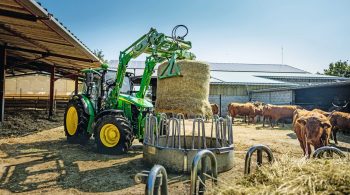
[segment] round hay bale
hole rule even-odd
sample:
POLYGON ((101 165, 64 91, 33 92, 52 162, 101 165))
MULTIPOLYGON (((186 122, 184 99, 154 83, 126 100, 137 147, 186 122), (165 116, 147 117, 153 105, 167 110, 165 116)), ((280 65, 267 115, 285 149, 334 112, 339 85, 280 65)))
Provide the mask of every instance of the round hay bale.
POLYGON ((189 115, 194 115, 211 116, 212 114, 211 108, 210 104, 208 100, 209 96, 210 70, 210 66, 208 64, 201 62, 189 60, 181 60, 176 62, 180 69, 182 76, 176 77, 172 77, 163 79, 159 79, 159 76, 167 65, 167 62, 160 65, 158 69, 157 91, 156 108, 156 112, 169 113, 181 113, 189 115))

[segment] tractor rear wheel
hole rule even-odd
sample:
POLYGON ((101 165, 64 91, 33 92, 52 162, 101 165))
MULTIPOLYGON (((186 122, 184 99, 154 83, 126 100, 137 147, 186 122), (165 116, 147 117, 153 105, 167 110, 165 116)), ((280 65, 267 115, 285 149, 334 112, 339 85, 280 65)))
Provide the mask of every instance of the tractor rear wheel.
POLYGON ((95 130, 94 135, 98 153, 109 154, 122 154, 128 151, 132 144, 133 136, 130 123, 128 121, 125 117, 118 115, 107 114, 96 120, 95 130))
POLYGON ((64 118, 64 129, 67 139, 68 143, 79 144, 86 144, 89 139, 91 135, 87 132, 88 122, 89 115, 85 113, 83 109, 83 105, 80 99, 71 99, 68 103, 65 111, 64 118))

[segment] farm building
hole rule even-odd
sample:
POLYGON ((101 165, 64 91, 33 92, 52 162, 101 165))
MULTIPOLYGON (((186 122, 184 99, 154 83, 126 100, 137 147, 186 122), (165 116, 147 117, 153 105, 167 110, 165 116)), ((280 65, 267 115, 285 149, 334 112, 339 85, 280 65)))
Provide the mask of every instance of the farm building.
POLYGON ((325 110, 329 110, 333 106, 332 103, 339 106, 340 105, 342 106, 347 104, 350 100, 350 80, 340 82, 324 83, 308 86, 298 86, 282 88, 269 89, 255 90, 251 91, 251 99, 254 101, 262 101, 267 103, 276 104, 294 104, 302 106, 308 108, 320 108, 325 110))
POLYGON ((8 109, 11 104, 18 106, 24 101, 21 97, 18 101, 17 96, 27 95, 31 97, 25 105, 36 105, 41 99, 45 102, 42 106, 48 107, 50 117, 53 116, 55 104, 55 96, 59 94, 65 95, 69 94, 73 91, 78 92, 78 79, 82 76, 80 70, 93 67, 99 67, 101 62, 87 47, 60 22, 37 2, 32 0, 22 0, 20 1, 8 0, 0 2, 0 88, 0 122, 4 122, 4 106, 8 109))
MULTIPOLYGON (((270 103, 283 104, 292 104, 293 94, 289 91, 284 91, 280 90, 269 94, 269 100, 265 98, 257 98, 257 94, 259 90, 263 91, 267 89, 280 89, 303 87, 324 83, 337 83, 343 81, 350 80, 346 78, 317 74, 313 74, 308 72, 288 65, 276 64, 254 64, 232 63, 210 63, 211 69, 210 95, 209 99, 211 103, 215 103, 221 106, 222 114, 227 113, 227 106, 229 102, 245 102, 253 100, 258 100, 270 103), (254 91, 254 97, 252 95, 254 91)), ((136 77, 142 75, 144 67, 144 61, 131 61, 128 67, 128 71, 134 74, 136 77)), ((117 68, 118 61, 113 59, 110 63, 111 67, 117 68)), ((156 84, 156 77, 154 76, 152 84, 156 84)), ((155 99, 154 94, 152 99, 155 99)))

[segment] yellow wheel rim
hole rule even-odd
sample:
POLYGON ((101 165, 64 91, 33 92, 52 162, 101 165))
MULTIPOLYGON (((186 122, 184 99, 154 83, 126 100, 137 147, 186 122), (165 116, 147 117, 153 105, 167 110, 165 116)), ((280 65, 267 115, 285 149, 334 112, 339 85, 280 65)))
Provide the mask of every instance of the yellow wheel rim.
POLYGON ((102 126, 100 133, 100 139, 104 146, 108 147, 112 147, 116 146, 119 142, 120 138, 120 133, 118 128, 113 124, 104 124, 106 125, 102 126))
POLYGON ((76 133, 78 125, 78 114, 76 108, 73 106, 72 106, 68 109, 66 117, 66 126, 68 134, 72 136, 76 133))

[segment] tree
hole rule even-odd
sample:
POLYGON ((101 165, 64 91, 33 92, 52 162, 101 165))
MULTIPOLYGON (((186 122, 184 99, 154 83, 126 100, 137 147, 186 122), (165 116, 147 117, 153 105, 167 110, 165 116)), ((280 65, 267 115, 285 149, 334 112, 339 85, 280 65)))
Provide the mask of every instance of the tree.
POLYGON ((98 50, 94 50, 93 52, 103 63, 107 63, 109 61, 105 59, 104 60, 104 55, 102 50, 96 49, 98 50))
POLYGON ((324 74, 334 76, 345 77, 350 78, 350 64, 348 64, 348 61, 342 61, 340 60, 334 63, 330 63, 329 67, 328 69, 324 69, 324 74))

